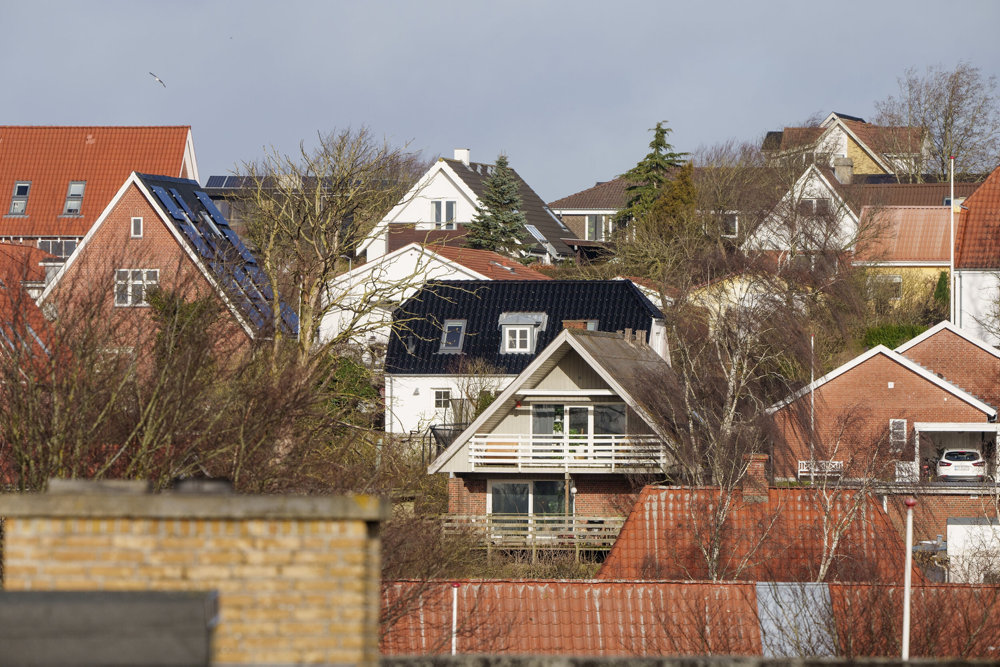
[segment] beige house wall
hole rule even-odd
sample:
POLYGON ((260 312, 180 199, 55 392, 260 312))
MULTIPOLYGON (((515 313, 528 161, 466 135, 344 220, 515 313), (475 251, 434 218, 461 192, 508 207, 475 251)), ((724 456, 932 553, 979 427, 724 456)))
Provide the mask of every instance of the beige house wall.
POLYGON ((847 157, 853 160, 853 171, 857 174, 883 174, 887 172, 879 166, 875 162, 854 140, 849 137, 847 139, 847 157))
POLYGON ((274 497, 196 494, 129 495, 55 494, 0 496, 0 515, 4 516, 3 587, 10 591, 103 590, 218 591, 220 618, 214 634, 213 664, 377 664, 380 563, 379 522, 387 518, 387 505, 371 497, 274 497))

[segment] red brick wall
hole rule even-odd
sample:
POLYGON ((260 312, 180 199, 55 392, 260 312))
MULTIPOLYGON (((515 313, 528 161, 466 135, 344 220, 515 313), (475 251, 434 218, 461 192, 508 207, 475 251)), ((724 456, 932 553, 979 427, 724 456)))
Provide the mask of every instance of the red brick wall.
MULTIPOLYGON (((921 495, 916 488, 913 496, 918 500, 914 510, 914 541, 935 540, 938 535, 947 537, 947 519, 952 518, 998 518, 998 498, 985 489, 983 494, 973 494, 965 493, 921 495)), ((888 497, 886 504, 890 518, 899 531, 904 536, 906 509, 904 501, 909 494, 902 494, 888 497)))
POLYGON ((1000 359, 949 330, 943 329, 934 335, 902 353, 917 363, 938 373, 954 384, 995 406, 1000 405, 1000 359))
MULTIPOLYGON (((138 346, 147 344, 153 332, 151 308, 147 307, 121 307, 114 304, 114 271, 119 268, 140 269, 159 269, 159 286, 179 291, 188 298, 217 293, 189 257, 137 187, 133 185, 126 192, 66 270, 49 301, 55 303, 60 318, 72 313, 92 312, 110 324, 113 331, 109 345, 138 346), (143 217, 143 233, 141 238, 131 238, 131 217, 143 217)), ((247 336, 226 307, 216 340, 245 344, 247 336)))
POLYGON ((485 479, 480 479, 460 477, 453 477, 448 479, 449 513, 456 515, 472 515, 481 516, 486 514, 486 491, 487 485, 485 479))
MULTIPOLYGON (((913 460, 913 421, 956 422, 984 422, 988 419, 983 412, 884 355, 879 354, 819 387, 815 392, 815 430, 814 441, 817 459, 844 461, 848 473, 864 474, 868 460, 880 462, 880 469, 873 472, 879 476, 892 476, 894 460, 913 460), (907 419, 907 445, 901 455, 890 455, 888 441, 889 419, 907 419)), ((798 460, 809 460, 809 427, 810 395, 807 393, 775 414, 777 432, 774 455, 774 473, 776 477, 795 477, 798 460)))

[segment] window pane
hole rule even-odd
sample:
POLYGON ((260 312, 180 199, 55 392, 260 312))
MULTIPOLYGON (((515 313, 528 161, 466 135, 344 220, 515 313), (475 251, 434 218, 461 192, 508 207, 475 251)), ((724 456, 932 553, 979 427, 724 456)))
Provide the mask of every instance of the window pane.
POLYGON ((63 250, 64 256, 69 256, 75 251, 77 243, 75 240, 68 240, 63 242, 63 250))
POLYGON ((433 201, 432 204, 433 217, 433 221, 438 223, 442 222, 442 210, 440 201, 433 201))
POLYGON ((141 282, 143 278, 143 274, 142 270, 131 270, 131 280, 141 282))
POLYGON ((134 305, 143 303, 143 287, 142 283, 131 283, 131 303, 134 305))
POLYGON ((451 222, 455 220, 456 201, 446 201, 446 216, 445 220, 448 222, 451 222))
POLYGON ((572 435, 586 435, 588 432, 588 416, 589 410, 585 407, 569 407, 569 433, 572 435))
POLYGON ((129 277, 129 274, 128 270, 116 270, 116 281, 127 281, 129 277))
POLYGON ((116 305, 128 305, 128 285, 125 283, 116 283, 115 300, 116 305))
POLYGON ((29 193, 30 187, 30 183, 17 183, 15 186, 15 190, 14 194, 18 197, 27 197, 29 193))
POLYGON ((624 404, 616 404, 612 405, 597 405, 594 409, 594 428, 596 434, 606 434, 623 435, 626 431, 626 409, 624 404))
POLYGON ((551 405, 547 404, 537 404, 532 407, 532 434, 546 435, 554 433, 554 428, 556 417, 556 408, 562 409, 562 406, 551 405))
POLYGON ((26 209, 26 199, 16 199, 11 201, 11 205, 10 214, 23 214, 26 209))
POLYGON ((528 483, 506 482, 501 483, 495 482, 492 486, 492 513, 497 514, 513 514, 528 515, 528 505, 529 487, 528 483))
POLYGON ((557 481, 534 481, 534 488, 532 512, 536 515, 566 515, 566 490, 565 481, 559 480, 557 481))
POLYGON ((68 196, 73 197, 82 197, 84 193, 85 182, 72 182, 69 186, 68 196))
POLYGON ((462 330, 463 329, 462 325, 448 325, 445 330, 444 347, 448 349, 457 349, 460 345, 462 330))

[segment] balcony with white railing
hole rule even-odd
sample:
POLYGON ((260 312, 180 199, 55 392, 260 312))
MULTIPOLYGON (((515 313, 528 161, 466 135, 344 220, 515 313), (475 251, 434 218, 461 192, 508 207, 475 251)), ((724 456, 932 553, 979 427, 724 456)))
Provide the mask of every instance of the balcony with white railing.
POLYGON ((625 520, 619 516, 586 516, 520 515, 494 514, 483 516, 470 516, 450 515, 444 518, 444 531, 450 534, 470 532, 481 538, 486 546, 506 548, 608 550, 614 544, 625 520))
POLYGON ((618 434, 578 435, 555 434, 551 435, 503 434, 477 434, 469 440, 468 448, 470 465, 473 471, 525 470, 554 470, 588 472, 635 472, 660 470, 666 462, 663 448, 658 437, 650 435, 622 435, 618 434))

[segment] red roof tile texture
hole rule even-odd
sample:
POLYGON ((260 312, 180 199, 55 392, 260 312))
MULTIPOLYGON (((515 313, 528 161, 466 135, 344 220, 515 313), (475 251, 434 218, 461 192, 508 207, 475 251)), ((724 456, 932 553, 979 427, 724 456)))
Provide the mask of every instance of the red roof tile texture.
POLYGON ((626 191, 629 184, 624 178, 619 177, 609 181, 597 183, 592 187, 549 203, 549 208, 554 210, 567 209, 592 210, 618 210, 624 207, 628 197, 626 191))
MULTIPOLYGON (((956 235, 956 269, 1000 269, 1000 167, 997 167, 975 192, 965 200, 959 219, 956 235)), ((956 183, 956 198, 959 196, 956 183)))
POLYGON ((177 177, 181 176, 190 128, 186 126, 160 127, 88 127, 0 126, 0 236, 84 236, 132 171, 177 177), (63 216, 70 181, 86 181, 79 216, 63 216), (17 216, 8 215, 15 182, 31 182, 25 214, 17 216))
POLYGON ((934 262, 947 264, 950 260, 950 208, 940 206, 899 206, 882 208, 874 207, 863 207, 861 214, 864 227, 870 225, 875 237, 869 241, 858 246, 856 260, 867 262, 934 262))
MULTIPOLYGON (((418 582, 410 581, 385 582, 382 592, 383 610, 392 610, 397 621, 384 628, 379 650, 385 655, 432 655, 452 652, 452 610, 456 612, 454 643, 456 654, 615 656, 709 655, 761 655, 763 647, 761 626, 770 619, 777 645, 796 646, 797 630, 832 633, 832 646, 798 646, 803 651, 827 652, 844 657, 899 656, 902 590, 898 584, 829 584, 829 606, 816 609, 816 598, 806 598, 813 618, 796 618, 773 626, 773 610, 761 611, 757 585, 747 582, 730 582, 513 580, 503 581, 418 582)), ((997 658, 996 638, 1000 629, 1000 585, 914 585, 912 589, 911 657, 997 658)))
POLYGON ((514 260, 490 251, 444 245, 440 246, 431 245, 429 250, 456 263, 460 264, 492 280, 551 280, 551 278, 514 260))
MULTIPOLYGON (((726 498, 717 487, 645 487, 596 578, 603 579, 711 579, 705 550, 717 539, 719 552, 715 577, 728 580, 815 581, 824 555, 823 541, 834 534, 828 531, 824 536, 823 518, 839 521, 851 512, 855 496, 852 490, 792 488, 772 488, 759 495, 736 492, 726 498), (721 526, 715 519, 720 502, 731 502, 731 508, 721 526)), ((825 579, 849 581, 894 580, 901 578, 902 568, 896 556, 903 548, 900 538, 880 507, 871 498, 860 500, 861 515, 844 530, 825 579)))

